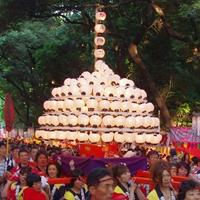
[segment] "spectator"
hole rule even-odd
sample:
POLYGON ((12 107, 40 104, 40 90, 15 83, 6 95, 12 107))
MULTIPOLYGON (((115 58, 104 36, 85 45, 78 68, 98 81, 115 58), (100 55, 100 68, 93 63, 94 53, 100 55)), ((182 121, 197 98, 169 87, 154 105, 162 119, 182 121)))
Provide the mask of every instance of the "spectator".
POLYGON ((36 156, 38 151, 38 147, 37 146, 33 146, 31 147, 30 156, 30 160, 31 162, 35 162, 36 160, 36 156))
MULTIPOLYGON (((58 200, 62 198, 63 198, 65 192, 65 188, 64 184, 50 184, 50 194, 51 200, 58 200)), ((59 178, 61 175, 61 169, 59 165, 60 164, 54 163, 56 164, 50 163, 52 164, 48 164, 46 173, 49 179, 50 178, 59 178)))
POLYGON ((147 156, 148 162, 148 168, 150 169, 159 159, 159 153, 157 151, 151 150, 152 151, 148 152, 147 156))
POLYGON ((48 157, 45 151, 41 150, 40 152, 39 150, 36 156, 36 171, 39 175, 46 176, 46 171, 48 163, 48 157))
POLYGON ((29 167, 23 167, 25 168, 21 168, 19 174, 19 180, 15 182, 11 181, 12 180, 7 180, 7 182, 5 186, 2 194, 2 198, 6 198, 10 200, 15 200, 22 199, 23 195, 23 191, 28 187, 27 184, 27 177, 31 170, 29 167))
POLYGON ((96 169, 90 173, 87 179, 87 183, 89 191, 89 196, 85 199, 88 200, 111 200, 114 190, 114 183, 113 178, 110 172, 107 170, 103 168, 98 168, 96 169))
POLYGON ((189 180, 182 182, 178 193, 177 200, 200 200, 200 184, 196 182, 193 180, 189 180))
POLYGON ((173 162, 170 166, 170 172, 171 176, 177 176, 177 165, 174 163, 173 162))
POLYGON ((190 168, 189 164, 188 164, 184 162, 180 162, 179 164, 178 162, 177 170, 177 174, 178 176, 182 176, 187 177, 188 176, 190 172, 190 168))
POLYGON ((6 145, 2 142, 0 142, 0 186, 4 181, 4 174, 7 170, 7 166, 6 155, 6 145))
POLYGON ((171 186, 171 182, 170 167, 168 163, 164 161, 158 161, 151 169, 151 175, 156 187, 150 192, 148 196, 147 195, 148 200, 161 200, 159 199, 168 200, 174 200, 176 199, 174 190, 173 189, 171 186))
POLYGON ((181 161, 187 163, 189 166, 191 164, 190 155, 187 153, 185 153, 182 158, 181 161))
POLYGON ((68 191, 67 190, 64 196, 64 199, 67 200, 74 200, 78 199, 81 200, 85 200, 86 198, 86 188, 84 188, 85 182, 83 175, 85 175, 80 170, 76 169, 72 172, 72 177, 68 191))
POLYGON ((136 183, 134 183, 131 179, 131 175, 129 170, 127 166, 123 164, 120 164, 113 167, 113 176, 116 182, 116 186, 114 190, 113 199, 115 199, 120 200, 118 199, 127 200, 131 199, 130 200, 134 199, 138 200, 142 200, 146 197, 144 195, 139 188, 136 183))
POLYGON ((42 189, 41 177, 39 175, 31 173, 31 174, 28 175, 27 180, 27 181, 29 188, 25 189, 23 193, 23 200, 48 200, 48 196, 47 195, 42 189))

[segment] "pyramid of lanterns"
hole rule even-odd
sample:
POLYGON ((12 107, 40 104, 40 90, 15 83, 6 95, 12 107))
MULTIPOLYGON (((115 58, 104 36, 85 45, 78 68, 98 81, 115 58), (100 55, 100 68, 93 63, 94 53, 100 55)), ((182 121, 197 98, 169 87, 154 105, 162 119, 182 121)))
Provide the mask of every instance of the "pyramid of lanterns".
POLYGON ((37 119, 40 127, 36 132, 34 136, 47 140, 51 139, 56 140, 64 140, 80 142, 101 143, 108 143, 112 142, 123 143, 125 142, 130 143, 144 143, 157 144, 161 141, 162 137, 159 133, 160 127, 160 121, 158 117, 153 116, 154 107, 152 103, 147 102, 147 95, 145 91, 136 87, 133 81, 125 78, 121 78, 111 70, 107 64, 102 60, 105 56, 105 52, 102 48, 105 43, 105 38, 102 36, 106 29, 105 25, 103 23, 106 18, 106 13, 102 12, 100 7, 96 12, 95 35, 95 48, 94 52, 95 60, 95 69, 93 73, 87 71, 83 72, 77 79, 66 78, 63 86, 52 89, 52 98, 44 102, 45 113, 37 119))

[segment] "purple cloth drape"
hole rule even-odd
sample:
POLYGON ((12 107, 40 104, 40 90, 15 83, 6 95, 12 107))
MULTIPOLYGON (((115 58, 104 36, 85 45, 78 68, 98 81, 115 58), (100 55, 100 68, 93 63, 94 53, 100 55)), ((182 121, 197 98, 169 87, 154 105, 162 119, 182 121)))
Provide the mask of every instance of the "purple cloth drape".
POLYGON ((104 167, 107 165, 111 165, 111 166, 122 163, 125 163, 129 169, 132 175, 134 175, 135 174, 137 170, 146 170, 147 168, 147 161, 145 157, 141 157, 121 158, 86 158, 80 157, 64 156, 60 156, 58 159, 60 160, 62 167, 63 173, 66 175, 70 175, 69 161, 74 160, 75 164, 75 168, 82 170, 86 176, 94 169, 100 167, 104 167))

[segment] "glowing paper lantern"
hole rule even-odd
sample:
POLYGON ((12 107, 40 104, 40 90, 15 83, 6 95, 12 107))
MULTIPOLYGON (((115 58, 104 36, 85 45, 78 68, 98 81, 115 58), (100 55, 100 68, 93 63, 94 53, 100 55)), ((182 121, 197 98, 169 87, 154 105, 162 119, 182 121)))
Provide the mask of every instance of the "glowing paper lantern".
POLYGON ((86 102, 86 106, 87 105, 89 111, 93 111, 97 109, 98 105, 98 103, 95 99, 91 98, 86 102))
POLYGON ((94 127, 97 127, 101 124, 102 120, 100 116, 96 115, 92 115, 90 118, 90 125, 94 127))
POLYGON ((119 98, 121 98, 125 97, 125 88, 123 87, 117 87, 115 91, 115 95, 119 98))
POLYGON ((119 111, 121 106, 121 102, 119 101, 114 101, 110 103, 110 107, 112 111, 118 112, 119 111))
POLYGON ((101 24, 96 24, 95 27, 95 31, 98 33, 104 33, 106 29, 105 25, 101 24))
POLYGON ((104 12, 97 12, 95 16, 97 20, 104 21, 106 18, 106 13, 104 12))
POLYGON ((135 133, 124 133, 124 136, 125 142, 129 143, 133 143, 135 140, 135 133))
POLYGON ((101 136, 102 141, 106 143, 112 142, 114 137, 114 133, 112 132, 108 132, 110 133, 103 133, 101 136))
POLYGON ((85 106, 85 101, 83 99, 79 98, 78 98, 74 100, 74 106, 75 106, 77 110, 81 110, 81 108, 85 106))
POLYGON ((85 114, 80 114, 78 117, 78 124, 82 127, 87 126, 89 124, 90 118, 85 114))
POLYGON ((102 49, 95 49, 94 54, 95 57, 98 58, 103 58, 105 55, 105 51, 102 49))
POLYGON ((115 126, 120 128, 124 127, 125 123, 126 120, 124 116, 116 116, 118 117, 114 118, 115 122, 115 126))
POLYGON ((68 140, 72 140, 72 141, 76 140, 78 136, 77 132, 73 131, 68 131, 66 132, 67 138, 68 140))
POLYGON ((74 106, 75 108, 74 101, 73 100, 69 98, 70 99, 65 99, 64 104, 65 109, 71 111, 69 110, 73 110, 74 106))
POLYGON ((108 100, 104 99, 99 102, 99 106, 100 110, 104 111, 108 111, 110 107, 110 102, 108 100))
POLYGON ((114 134, 114 138, 115 142, 119 143, 123 143, 125 139, 123 134, 117 132, 114 134))
POLYGON ((56 131, 56 138, 60 140, 64 140, 67 139, 67 132, 65 131, 56 131))
POLYGON ((146 137, 145 133, 141 134, 139 134, 139 133, 135 135, 135 142, 139 144, 141 144, 145 143, 146 139, 146 137))
POLYGON ((92 143, 98 143, 99 142, 101 138, 99 134, 95 133, 90 133, 89 136, 89 141, 92 143))
POLYGON ((103 117, 102 121, 104 126, 108 128, 113 127, 115 124, 114 117, 111 115, 107 115, 103 117))
POLYGON ((151 133, 146 133, 145 138, 146 143, 151 143, 153 140, 153 134, 151 133))
POLYGON ((68 121, 70 126, 76 126, 78 122, 78 119, 75 115, 71 114, 68 116, 68 121))
POLYGON ((86 142, 89 138, 89 135, 85 132, 79 132, 78 135, 78 139, 77 137, 78 141, 82 142, 86 142))
POLYGON ((105 38, 103 37, 95 37, 95 40, 94 41, 97 46, 103 46, 105 43, 105 38))

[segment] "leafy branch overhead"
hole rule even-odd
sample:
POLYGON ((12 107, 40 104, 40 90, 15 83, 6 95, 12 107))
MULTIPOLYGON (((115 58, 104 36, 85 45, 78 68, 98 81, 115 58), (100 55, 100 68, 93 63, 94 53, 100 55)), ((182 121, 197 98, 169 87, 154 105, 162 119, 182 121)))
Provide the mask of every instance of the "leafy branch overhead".
POLYGON ((183 111, 187 117, 183 121, 189 123, 188 119, 193 111, 198 111, 200 93, 199 89, 200 83, 199 77, 200 73, 199 65, 200 55, 199 41, 200 25, 200 0, 183 1, 121 0, 106 1, 80 0, 56 0, 51 1, 39 0, 28 1, 24 0, 2 0, 0 6, 1 11, 0 18, 0 31, 1 35, 0 42, 0 93, 2 97, 4 92, 10 90, 17 100, 15 104, 18 112, 18 121, 29 125, 36 120, 41 111, 43 101, 50 97, 51 88, 61 85, 65 77, 77 77, 83 70, 93 70, 93 44, 94 10, 97 4, 101 4, 107 15, 106 25, 107 29, 106 40, 106 60, 116 73, 123 77, 128 76, 134 80, 137 86, 146 90, 150 101, 153 101, 161 113, 164 127, 170 127, 173 122, 177 123, 183 111), (182 109, 188 106, 187 113, 182 109))

